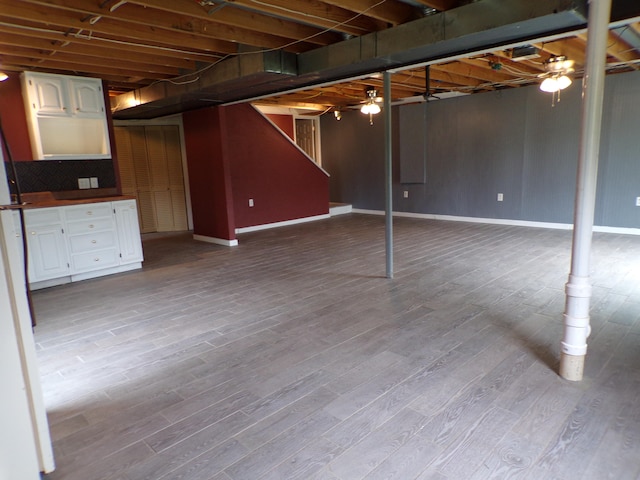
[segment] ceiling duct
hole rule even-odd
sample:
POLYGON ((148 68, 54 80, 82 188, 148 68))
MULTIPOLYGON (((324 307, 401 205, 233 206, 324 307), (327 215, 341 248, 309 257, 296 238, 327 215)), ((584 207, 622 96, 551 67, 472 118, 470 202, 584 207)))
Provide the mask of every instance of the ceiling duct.
MULTIPOLYGON (((480 0, 464 6, 419 19, 385 30, 350 39, 296 55, 282 51, 245 54, 222 61, 201 72, 189 83, 178 84, 163 82, 128 93, 141 104, 135 105, 122 95, 112 98, 113 117, 117 119, 140 118, 151 118, 210 105, 236 102, 373 73, 467 54, 518 42, 527 43, 539 37, 585 29, 587 14, 587 0, 550 0, 543 2, 532 2, 528 0, 512 0, 507 7, 503 0, 480 0)), ((612 18, 629 17, 640 14, 640 6, 636 0, 618 0, 614 3, 612 18)))

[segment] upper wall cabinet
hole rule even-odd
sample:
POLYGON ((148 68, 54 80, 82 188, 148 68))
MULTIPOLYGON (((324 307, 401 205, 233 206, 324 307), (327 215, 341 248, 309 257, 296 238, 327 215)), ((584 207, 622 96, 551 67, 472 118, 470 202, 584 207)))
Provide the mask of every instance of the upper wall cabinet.
POLYGON ((59 75, 26 72, 22 74, 23 90, 33 152, 36 159, 94 159, 111 157, 107 120, 101 80, 97 79, 59 75))

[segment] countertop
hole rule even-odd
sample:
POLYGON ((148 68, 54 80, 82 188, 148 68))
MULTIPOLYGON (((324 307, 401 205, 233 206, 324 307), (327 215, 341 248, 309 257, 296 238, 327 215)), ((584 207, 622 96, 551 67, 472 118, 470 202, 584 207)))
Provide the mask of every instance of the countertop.
POLYGON ((18 204, 0 205, 0 210, 33 209, 74 205, 135 199, 135 195, 118 195, 115 189, 95 189, 79 195, 75 191, 69 192, 45 192, 27 193, 22 195, 23 204, 18 204))

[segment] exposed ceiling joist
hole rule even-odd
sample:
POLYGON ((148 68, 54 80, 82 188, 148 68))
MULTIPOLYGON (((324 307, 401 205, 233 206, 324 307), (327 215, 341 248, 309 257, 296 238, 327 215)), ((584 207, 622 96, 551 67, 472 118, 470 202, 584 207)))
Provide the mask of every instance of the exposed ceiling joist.
MULTIPOLYGON (((28 70, 105 78, 112 95, 139 91, 137 97, 159 102, 142 113, 154 116, 173 110, 200 106, 272 96, 271 103, 310 105, 317 100, 316 109, 341 108, 361 102, 366 86, 381 88, 380 78, 370 78, 366 75, 391 69, 394 101, 405 95, 420 97, 426 89, 423 64, 431 64, 431 93, 464 92, 469 93, 505 88, 513 88, 537 82, 546 60, 555 55, 566 55, 576 62, 576 76, 582 71, 585 47, 584 22, 576 28, 567 25, 567 14, 580 21, 577 11, 585 12, 587 0, 549 0, 545 2, 486 0, 23 0, 0 0, 0 69, 9 72, 28 70), (511 48, 518 39, 527 44, 537 39, 538 55, 525 59, 511 59, 511 48), (339 86, 327 87, 331 82, 346 82, 339 86)), ((640 6, 636 0, 613 0, 612 27, 609 38, 608 59, 611 72, 629 71, 640 67, 640 6)), ((125 105, 124 98, 117 100, 119 106, 125 105)))

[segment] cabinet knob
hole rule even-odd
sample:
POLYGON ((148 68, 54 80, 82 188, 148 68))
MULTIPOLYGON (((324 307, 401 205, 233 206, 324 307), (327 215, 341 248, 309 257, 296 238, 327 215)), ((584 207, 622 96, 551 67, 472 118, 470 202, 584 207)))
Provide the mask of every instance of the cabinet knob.
POLYGON ((97 262, 101 259, 98 258, 94 258, 94 262, 97 262))
POLYGON ((92 244, 96 244, 98 242, 96 240, 92 240, 91 242, 92 244))
POLYGON ((93 229, 94 227, 93 223, 92 225, 91 223, 88 227, 88 228, 93 229))
POLYGON ((34 231, 29 232, 32 234, 30 235, 36 235, 36 232, 34 231))
POLYGON ((90 211, 85 212, 88 214, 86 215, 92 215, 92 213, 94 212, 90 211))

